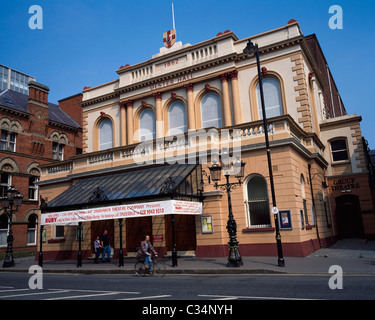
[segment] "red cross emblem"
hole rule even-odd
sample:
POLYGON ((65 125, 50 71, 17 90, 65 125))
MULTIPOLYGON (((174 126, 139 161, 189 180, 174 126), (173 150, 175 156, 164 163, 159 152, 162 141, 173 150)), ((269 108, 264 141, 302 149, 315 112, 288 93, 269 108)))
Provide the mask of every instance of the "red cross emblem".
POLYGON ((163 42, 165 46, 165 47, 169 48, 173 46, 175 44, 176 40, 176 30, 175 29, 168 31, 164 33, 163 34, 163 42))

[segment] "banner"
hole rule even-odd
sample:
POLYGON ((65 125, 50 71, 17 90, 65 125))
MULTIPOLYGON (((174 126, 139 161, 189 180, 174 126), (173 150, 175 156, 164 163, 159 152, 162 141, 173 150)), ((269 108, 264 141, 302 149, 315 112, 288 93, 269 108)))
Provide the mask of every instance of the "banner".
POLYGON ((164 201, 124 205, 107 207, 101 207, 89 209, 85 209, 68 211, 51 213, 45 213, 41 214, 41 225, 73 225, 79 222, 104 220, 124 218, 141 217, 162 215, 171 214, 175 214, 198 215, 202 214, 202 202, 195 202, 172 200, 164 201))

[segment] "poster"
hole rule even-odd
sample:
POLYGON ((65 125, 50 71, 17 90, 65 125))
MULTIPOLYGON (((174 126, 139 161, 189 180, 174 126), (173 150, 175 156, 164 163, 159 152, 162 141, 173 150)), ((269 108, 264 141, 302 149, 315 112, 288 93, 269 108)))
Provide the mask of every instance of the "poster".
POLYGON ((212 216, 203 216, 201 217, 202 227, 202 233, 213 233, 212 220, 212 216))
POLYGON ((285 230, 290 230, 292 229, 291 212, 290 210, 282 210, 284 211, 279 211, 279 219, 280 229, 285 230))

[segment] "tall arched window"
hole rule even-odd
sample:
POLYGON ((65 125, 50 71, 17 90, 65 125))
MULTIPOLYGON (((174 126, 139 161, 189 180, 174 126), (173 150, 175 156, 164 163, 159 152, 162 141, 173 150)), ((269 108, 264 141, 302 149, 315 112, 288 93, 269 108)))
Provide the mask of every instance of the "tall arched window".
POLYGON ((181 101, 177 101, 173 103, 172 104, 168 109, 169 129, 169 135, 175 135, 183 133, 187 131, 186 122, 186 113, 185 104, 181 101))
POLYGON ((271 226, 270 213, 267 185, 266 181, 263 177, 258 175, 255 175, 249 179, 247 183, 247 203, 249 227, 252 228, 258 228, 269 227, 271 226))
MULTIPOLYGON (((280 84, 278 80, 271 77, 263 79, 263 88, 266 116, 268 118, 275 117, 283 114, 280 84)), ((263 119, 260 93, 259 82, 257 88, 257 97, 258 113, 259 119, 263 119)))
POLYGON ((99 123, 99 150, 103 150, 112 148, 113 146, 113 128, 112 121, 109 119, 105 119, 99 123))
POLYGON ((154 111, 150 109, 143 110, 139 117, 139 137, 140 141, 145 141, 155 139, 156 135, 155 122, 155 116, 154 111))
POLYGON ((206 128, 211 127, 221 128, 222 126, 221 108, 220 97, 215 93, 208 93, 202 98, 201 103, 201 112, 202 128, 206 128))

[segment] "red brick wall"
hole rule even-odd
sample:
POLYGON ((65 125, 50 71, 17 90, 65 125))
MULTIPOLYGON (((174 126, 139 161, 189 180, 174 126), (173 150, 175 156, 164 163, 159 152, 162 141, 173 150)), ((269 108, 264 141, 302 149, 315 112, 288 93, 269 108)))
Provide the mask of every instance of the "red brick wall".
MULTIPOLYGON (((64 146, 64 160, 76 155, 76 148, 82 148, 82 133, 79 129, 74 131, 66 128, 49 125, 48 117, 48 109, 29 100, 28 109, 31 114, 29 117, 11 112, 0 111, 0 119, 6 117, 12 121, 17 120, 23 126, 23 132, 18 132, 16 139, 16 152, 0 150, 0 172, 3 172, 1 161, 5 158, 11 158, 17 165, 12 173, 11 184, 24 196, 22 204, 13 220, 14 249, 15 251, 26 250, 35 250, 37 246, 27 246, 27 223, 29 214, 39 209, 39 200, 33 201, 29 199, 29 177, 28 166, 32 163, 46 164, 57 160, 52 160, 52 147, 53 141, 49 139, 52 132, 56 131, 60 134, 66 134, 70 143, 64 146)), ((61 102, 69 115, 75 115, 75 121, 81 125, 82 121, 81 108, 79 104, 82 98, 81 94, 65 99, 61 102)), ((6 248, 0 248, 0 252, 5 252, 6 248)), ((4 213, 0 207, 0 214, 4 213)), ((31 93, 36 94, 34 89, 31 93)))

